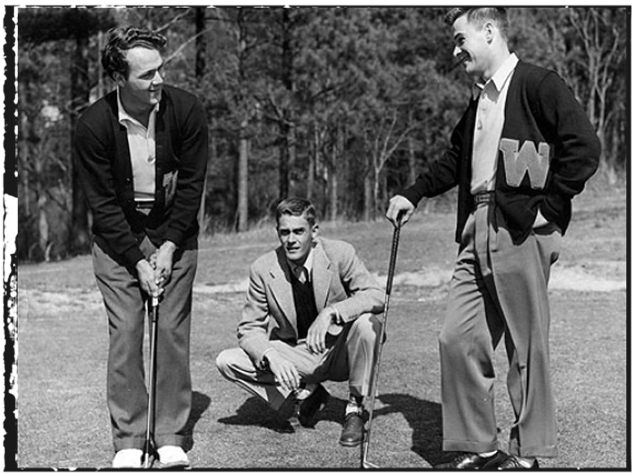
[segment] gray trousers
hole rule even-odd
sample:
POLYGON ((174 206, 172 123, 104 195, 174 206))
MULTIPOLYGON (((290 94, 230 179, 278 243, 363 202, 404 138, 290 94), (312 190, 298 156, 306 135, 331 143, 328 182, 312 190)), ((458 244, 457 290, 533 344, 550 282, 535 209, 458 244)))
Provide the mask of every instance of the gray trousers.
MULTIPOLYGON (((140 288, 135 270, 127 267, 106 249, 93 244, 93 264, 98 286, 103 296, 109 323, 109 346, 107 372, 107 399, 113 432, 114 451, 130 448, 142 449, 145 439, 148 394, 146 388, 143 351, 144 329, 147 297, 140 288)), ((158 447, 165 445, 183 445, 186 439, 184 432, 191 411, 190 340, 190 328, 192 300, 192 287, 197 265, 197 250, 195 244, 175 252, 173 271, 159 305, 157 344, 157 378, 155 424, 155 441, 158 447)), ((140 247, 147 257, 157 249, 146 237, 140 247)))
MULTIPOLYGON (((327 335, 326 344, 327 348, 324 353, 315 355, 309 352, 303 339, 295 345, 273 340, 271 344, 281 355, 294 363, 303 382, 309 383, 327 381, 349 381, 349 392, 355 396, 365 396, 368 392, 376 339, 380 329, 380 315, 364 314, 352 322, 347 324, 342 332, 336 336, 327 335)), ((239 348, 223 350, 217 357, 216 364, 220 372, 226 379, 239 385, 254 395, 259 397, 276 410, 280 408, 290 393, 279 385, 271 372, 258 370, 246 352, 239 348)))
POLYGON ((485 452, 498 449, 496 420, 494 410, 494 351, 503 335, 508 357, 507 387, 515 418, 510 431, 509 452, 521 456, 555 457, 556 453, 556 435, 555 414, 549 366, 549 338, 550 316, 547 288, 551 266, 558 258, 561 241, 561 230, 552 224, 537 229, 521 244, 514 244, 499 215, 495 217, 495 205, 485 205, 478 207, 467 221, 449 289, 447 314, 439 339, 442 375, 443 449, 449 451, 485 452), (497 230, 491 225, 498 218, 497 230))

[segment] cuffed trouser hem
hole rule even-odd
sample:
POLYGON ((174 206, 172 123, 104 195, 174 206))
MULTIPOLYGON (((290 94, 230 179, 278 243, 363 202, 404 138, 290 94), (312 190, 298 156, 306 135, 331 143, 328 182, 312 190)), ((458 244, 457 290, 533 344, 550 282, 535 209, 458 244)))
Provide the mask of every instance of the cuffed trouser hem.
MULTIPOLYGON (((135 438, 117 439, 114 440, 114 448, 115 452, 126 449, 137 449, 144 450, 145 446, 145 437, 133 437, 135 438)), ((178 446, 184 448, 187 441, 187 436, 177 435, 156 435, 154 438, 155 443, 158 448, 168 445, 178 446)))
POLYGON ((553 458, 557 456, 557 448, 554 446, 534 446, 522 447, 518 446, 516 442, 510 441, 508 450, 510 454, 521 457, 530 457, 549 458, 553 458))
POLYGON ((145 443, 145 437, 134 437, 132 438, 118 439, 114 439, 113 443, 115 453, 125 449, 138 449, 143 450, 145 443))
POLYGON ((469 452, 476 453, 492 452, 499 449, 497 441, 491 442, 465 441, 459 440, 443 440, 443 451, 469 452))
POLYGON ((178 446, 179 447, 184 448, 187 441, 187 436, 179 435, 157 435, 154 437, 157 448, 159 448, 168 445, 178 446))

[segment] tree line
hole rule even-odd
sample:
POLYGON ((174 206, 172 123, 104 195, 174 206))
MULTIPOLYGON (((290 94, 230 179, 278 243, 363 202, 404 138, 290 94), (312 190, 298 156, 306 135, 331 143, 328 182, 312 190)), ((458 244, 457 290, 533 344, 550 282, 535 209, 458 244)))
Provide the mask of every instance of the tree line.
MULTIPOLYGON (((470 92, 470 80, 460 68, 454 68, 452 32, 442 23, 446 8, 410 7, 272 7, 68 8, 18 8, 18 103, 17 142, 19 214, 18 252, 20 260, 50 260, 88 251, 91 219, 73 164, 72 140, 75 121, 86 107, 114 87, 101 68, 99 56, 108 28, 128 25, 149 28, 167 36, 167 82, 198 94, 207 112, 210 134, 209 166, 200 218, 204 233, 241 232, 269 217, 278 200, 293 194, 313 200, 323 219, 374 220, 382 215, 389 197, 414 181, 419 169, 445 149, 450 133, 465 108, 470 92)), ((511 46, 519 57, 559 72, 582 103, 603 144, 600 175, 609 186, 621 181, 628 163, 628 43, 629 7, 591 8, 540 8, 511 8, 511 46)))

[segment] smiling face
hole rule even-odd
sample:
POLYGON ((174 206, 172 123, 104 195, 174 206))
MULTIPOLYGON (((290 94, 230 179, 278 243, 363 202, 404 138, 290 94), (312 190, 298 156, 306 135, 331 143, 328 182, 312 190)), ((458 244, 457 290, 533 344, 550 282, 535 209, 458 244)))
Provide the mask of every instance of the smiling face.
POLYGON ((129 67, 127 79, 119 73, 115 79, 120 89, 121 99, 127 111, 136 113, 149 111, 153 107, 160 102, 163 83, 163 59, 157 50, 141 47, 134 47, 126 52, 126 58, 129 67))
POLYGON ((476 22, 469 22, 467 15, 462 15, 454 22, 453 27, 454 39, 455 47, 453 53, 458 59, 464 57, 465 59, 463 63, 465 70, 470 76, 477 78, 490 79, 487 76, 490 69, 491 59, 491 45, 493 30, 493 25, 490 23, 485 23, 481 25, 476 22))
POLYGON ((311 225, 304 216, 283 215, 278 218, 277 231, 278 237, 283 248, 287 259, 295 264, 300 265, 304 263, 311 249, 318 232, 318 224, 311 225))

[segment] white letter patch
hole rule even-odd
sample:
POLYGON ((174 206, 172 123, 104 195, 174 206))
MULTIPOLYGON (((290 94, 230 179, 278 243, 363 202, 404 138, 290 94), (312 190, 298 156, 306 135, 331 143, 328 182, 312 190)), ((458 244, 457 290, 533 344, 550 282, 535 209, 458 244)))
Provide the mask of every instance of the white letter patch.
POLYGON ((549 170, 550 162, 550 153, 551 149, 549 144, 540 142, 537 150, 533 141, 525 141, 518 153, 519 144, 519 140, 507 139, 501 139, 499 148, 502 153, 504 162, 507 185, 514 187, 519 187, 527 172, 532 189, 543 189, 545 185, 549 170))

